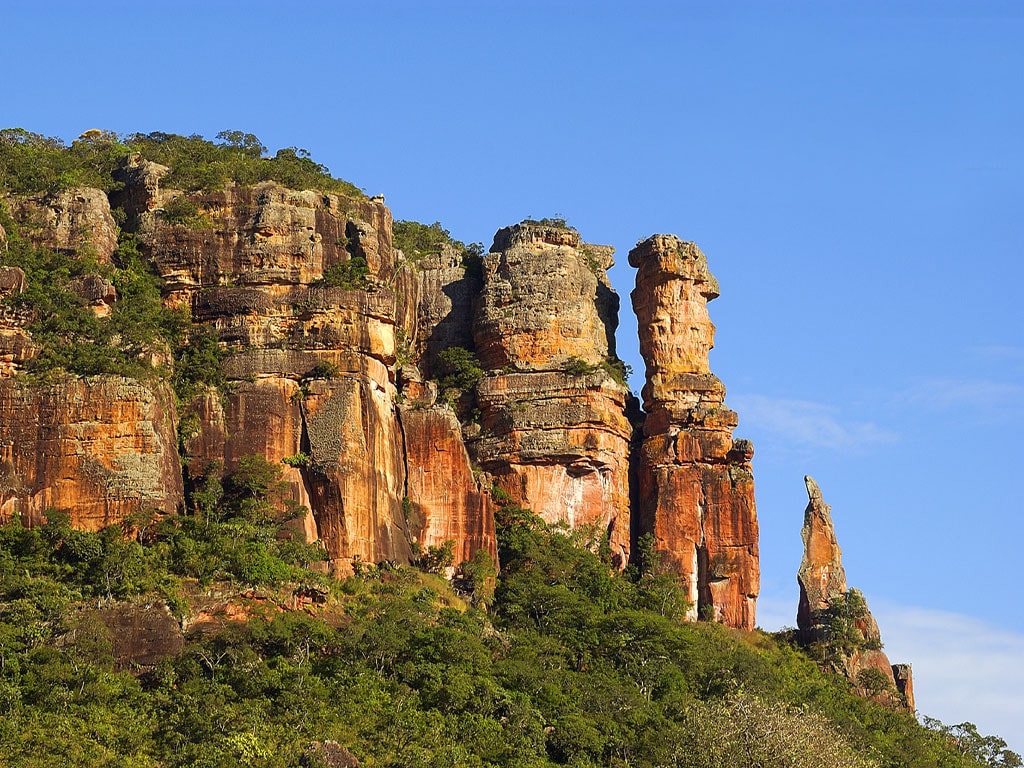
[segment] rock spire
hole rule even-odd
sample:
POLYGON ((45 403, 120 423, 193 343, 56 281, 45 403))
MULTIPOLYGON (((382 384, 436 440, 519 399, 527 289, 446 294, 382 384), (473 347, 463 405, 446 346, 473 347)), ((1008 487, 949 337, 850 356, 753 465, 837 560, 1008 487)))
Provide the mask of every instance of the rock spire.
POLYGON ((654 543, 668 566, 683 576, 693 606, 692 617, 713 619, 738 628, 753 629, 759 584, 758 531, 751 464, 753 449, 749 441, 732 438, 738 416, 724 405, 725 388, 709 367, 708 354, 714 343, 714 330, 706 304, 719 295, 719 287, 700 248, 673 235, 655 235, 639 243, 629 254, 629 263, 638 269, 632 299, 640 334, 640 351, 646 366, 646 381, 642 393, 646 415, 637 463, 638 479, 638 530, 654 535, 654 543))
POLYGON ((820 488, 811 476, 805 476, 805 483, 809 499, 801 533, 804 551, 797 577, 800 593, 797 617, 798 640, 822 660, 827 667, 845 676, 860 694, 888 704, 914 709, 912 672, 909 664, 892 665, 882 649, 880 630, 861 592, 848 586, 829 505, 824 502, 820 488))

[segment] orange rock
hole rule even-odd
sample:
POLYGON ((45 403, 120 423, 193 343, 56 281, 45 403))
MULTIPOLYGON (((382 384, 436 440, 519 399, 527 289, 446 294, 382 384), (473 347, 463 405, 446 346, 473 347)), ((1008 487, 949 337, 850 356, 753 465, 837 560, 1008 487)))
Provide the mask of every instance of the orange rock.
POLYGON ((407 468, 407 524, 411 539, 425 551, 430 547, 441 546, 450 539, 454 544, 454 565, 471 560, 478 550, 484 550, 497 562, 493 504, 487 491, 480 486, 472 470, 469 457, 463 442, 461 427, 453 411, 443 406, 428 407, 402 407, 400 416, 405 442, 407 468))
POLYGON ((829 506, 824 502, 819 485, 808 475, 805 482, 809 498, 801 534, 804 546, 804 552, 797 578, 801 590, 797 616, 798 638, 802 644, 819 649, 826 667, 845 676, 858 694, 893 707, 914 709, 912 674, 909 665, 892 665, 881 647, 881 634, 861 592, 848 587, 829 506))
POLYGON ((632 401, 627 387, 615 381, 601 365, 613 354, 618 298, 610 288, 605 271, 611 264, 611 248, 582 244, 576 231, 562 226, 524 223, 498 231, 490 253, 483 257, 483 283, 473 330, 477 352, 488 374, 475 389, 480 412, 480 434, 470 445, 475 458, 506 494, 547 521, 577 527, 594 526, 609 536, 615 563, 624 568, 630 553, 629 460, 633 426, 627 412, 632 401))
POLYGON ((630 264, 638 269, 632 300, 637 315, 641 351, 646 367, 646 383, 642 391, 646 413, 638 459, 637 531, 652 534, 665 565, 680 574, 692 605, 690 619, 707 618, 741 629, 753 629, 759 584, 758 533, 751 465, 753 450, 749 441, 732 439, 737 415, 724 406, 725 387, 710 371, 707 357, 714 341, 714 328, 707 313, 707 302, 719 295, 718 283, 710 273, 703 253, 694 245, 670 235, 656 235, 638 244, 629 254, 630 264))
POLYGON ((173 396, 167 385, 150 385, 134 380, 111 376, 80 378, 69 376, 50 383, 26 383, 13 379, 0 380, 0 470, 3 500, 0 515, 6 519, 17 512, 30 526, 44 523, 43 513, 52 507, 70 513, 72 526, 89 531, 120 523, 135 512, 175 513, 183 505, 183 485, 177 456, 173 396))

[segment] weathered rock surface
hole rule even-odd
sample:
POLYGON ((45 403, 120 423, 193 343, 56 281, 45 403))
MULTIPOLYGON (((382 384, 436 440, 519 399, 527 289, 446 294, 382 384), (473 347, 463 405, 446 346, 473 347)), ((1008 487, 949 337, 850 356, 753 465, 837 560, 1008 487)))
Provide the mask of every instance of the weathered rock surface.
POLYGON ((409 560, 410 550, 402 510, 405 482, 405 462, 401 432, 395 409, 396 295, 386 284, 394 277, 390 213, 380 202, 289 190, 272 182, 188 198, 196 211, 190 222, 168 221, 160 207, 181 193, 159 189, 160 171, 141 164, 131 172, 141 188, 125 187, 139 223, 142 246, 166 281, 167 303, 190 305, 194 322, 214 332, 230 354, 222 366, 231 385, 225 401, 206 395, 190 406, 200 428, 185 442, 194 477, 215 460, 230 473, 245 454, 260 454, 272 462, 304 454, 307 464, 284 469, 294 500, 312 510, 302 525, 307 540, 322 540, 334 572, 348 574, 354 561, 409 560), (332 287, 323 283, 326 270, 357 257, 366 260, 369 275, 346 286, 332 287))
POLYGON ((102 190, 85 187, 80 187, 48 195, 8 200, 14 218, 21 224, 24 232, 34 243, 59 251, 80 255, 90 252, 102 263, 109 263, 117 246, 118 228, 113 218, 108 198, 102 190))
POLYGON ((173 396, 167 385, 151 385, 118 376, 83 378, 68 377, 48 384, 25 383, 15 379, 0 379, 0 480, 2 492, 0 511, 5 519, 18 512, 28 525, 45 523, 43 514, 49 507, 69 512, 73 526, 90 531, 118 523, 139 510, 176 513, 183 503, 183 488, 177 453, 173 396))
POLYGON ((31 312, 23 309, 17 309, 2 301, 8 297, 23 293, 26 287, 26 276, 24 271, 18 267, 2 266, 0 270, 0 378, 9 377, 16 373, 20 365, 33 356, 36 350, 26 326, 31 319, 31 312))
POLYGON ((474 348, 473 327, 474 302, 481 289, 481 275, 467 269, 463 262, 462 254, 447 243, 438 253, 425 255, 416 265, 416 302, 418 309, 414 324, 405 325, 411 337, 406 341, 423 375, 429 377, 435 373, 437 357, 440 352, 451 347, 474 348))
POLYGON ((630 552, 629 457, 633 426, 627 415, 629 391, 600 366, 614 353, 614 333, 618 300, 608 283, 605 270, 611 265, 611 248, 583 244, 575 230, 557 226, 523 223, 497 231, 491 251, 482 258, 483 284, 473 328, 477 354, 488 373, 476 388, 481 431, 471 447, 478 462, 514 501, 528 507, 548 522, 563 522, 573 527, 596 526, 610 535, 613 557, 624 568, 630 552))
MULTIPOLYGON (((477 262, 450 245, 407 262, 392 247, 392 218, 382 199, 291 190, 272 182, 190 194, 165 186, 169 168, 132 156, 121 168, 112 201, 163 279, 165 304, 190 309, 194 331, 212 335, 226 355, 221 365, 229 385, 182 404, 181 459, 173 432, 178 420, 170 390, 112 377, 27 385, 9 378, 34 352, 23 318, 6 308, 0 322, 0 443, 0 461, 8 461, 3 514, 17 510, 35 522, 48 505, 70 509, 75 525, 94 530, 143 508, 171 512, 182 506, 183 486, 215 467, 228 475, 251 453, 281 465, 294 502, 311 510, 298 524, 308 541, 321 540, 335 574, 349 573, 355 562, 410 561, 414 545, 426 550, 453 540, 456 565, 482 550, 495 556, 493 485, 546 520, 607 532, 617 564, 625 567, 638 534, 653 533, 667 563, 685 577, 696 614, 751 628, 758 583, 757 542, 749 443, 732 437, 737 417, 723 405, 724 389, 706 364, 714 333, 705 305, 719 290, 697 247, 666 235, 649 239, 629 255, 639 270, 634 298, 647 372, 643 441, 637 441, 640 410, 616 367, 614 336, 619 301, 607 278, 613 249, 584 243, 577 232, 557 221, 526 222, 499 230, 489 253, 477 262), (440 375, 438 355, 454 346, 475 352, 487 375, 452 405, 426 379, 440 375), (31 411, 35 420, 15 420, 18 409, 31 411)), ((118 237, 106 197, 96 189, 17 201, 16 216, 43 246, 110 259, 118 237)), ((119 299, 113 285, 98 275, 82 275, 71 286, 102 317, 119 299)), ((23 291, 24 273, 0 269, 0 293, 23 291)))
POLYGON ((116 670, 142 672, 152 669, 165 657, 180 655, 185 645, 184 635, 177 621, 164 603, 152 604, 115 603, 104 607, 91 610, 86 613, 99 619, 109 635, 116 670))
POLYGON ((797 616, 798 639, 803 645, 817 649, 828 667, 846 676, 858 693, 892 705, 914 708, 912 673, 909 665, 892 666, 881 648, 881 632, 861 593, 848 587, 829 505, 824 502, 820 488, 808 475, 805 482, 809 499, 801 532, 804 552, 797 578, 801 590, 797 616))
POLYGON ((807 644, 825 640, 830 632, 828 610, 832 601, 844 597, 848 591, 845 571, 842 565, 841 554, 830 512, 832 508, 824 502, 820 488, 811 476, 806 476, 805 481, 809 502, 804 513, 804 521, 801 533, 804 551, 797 577, 800 588, 797 622, 801 642, 807 644))
POLYGON ((707 310, 707 302, 719 295, 718 283, 710 273, 704 254, 694 245, 671 235, 656 235, 638 244, 629 254, 630 264, 638 269, 632 300, 638 321, 640 351, 646 366, 646 382, 642 394, 646 414, 638 460, 638 531, 652 534, 666 566, 682 575, 692 604, 691 618, 712 618, 733 627, 753 629, 759 584, 758 533, 751 464, 753 449, 749 441, 732 438, 738 416, 724 406, 725 387, 710 371, 708 357, 715 336, 707 310))
POLYGON ((404 435, 407 467, 407 523, 411 540, 425 552, 431 547, 442 547, 446 541, 453 541, 454 565, 472 559, 478 550, 484 550, 497 562, 493 504, 487 489, 483 488, 473 472, 463 439, 461 426, 454 412, 445 406, 414 404, 401 406, 400 417, 404 435))

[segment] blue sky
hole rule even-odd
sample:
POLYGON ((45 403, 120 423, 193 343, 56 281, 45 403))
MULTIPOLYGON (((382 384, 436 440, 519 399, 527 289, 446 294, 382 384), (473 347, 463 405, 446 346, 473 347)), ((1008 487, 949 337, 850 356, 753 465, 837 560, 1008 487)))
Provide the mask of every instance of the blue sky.
POLYGON ((1020 449, 1024 419, 1024 267, 1024 5, 1008 2, 590 2, 419 2, 210 3, 18 4, 3 11, 0 62, 8 84, 0 109, 0 123, 72 139, 87 128, 213 135, 227 128, 255 133, 272 149, 297 145, 371 194, 384 193, 397 219, 440 220, 457 238, 489 244, 495 229, 526 217, 565 216, 587 240, 617 248, 613 280, 623 300, 619 353, 641 374, 628 296, 634 277, 624 258, 637 239, 668 231, 700 244, 723 288, 710 310, 719 332, 711 360, 741 418, 738 434, 756 441, 755 472, 762 535, 763 627, 794 623, 805 473, 815 476, 832 508, 849 579, 876 605, 892 660, 916 663, 919 709, 952 723, 968 719, 1024 750, 1016 725, 1024 721, 1024 687, 1005 673, 1024 649, 1024 610, 1015 572, 1024 536, 1020 449), (948 679, 954 667, 972 686, 948 679))

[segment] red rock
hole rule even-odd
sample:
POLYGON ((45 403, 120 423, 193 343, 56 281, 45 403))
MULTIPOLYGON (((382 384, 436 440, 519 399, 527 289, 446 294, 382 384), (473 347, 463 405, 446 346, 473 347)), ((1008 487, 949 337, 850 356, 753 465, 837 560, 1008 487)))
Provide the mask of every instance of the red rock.
POLYGON ((69 512, 73 527, 94 530, 120 523, 135 512, 148 511, 168 514, 177 512, 183 503, 183 486, 177 454, 173 397, 167 385, 151 385, 125 378, 110 376, 83 378, 69 376, 45 385, 11 379, 0 380, 0 469, 3 499, 0 513, 6 519, 17 512, 29 526, 44 523, 43 513, 50 508, 69 512))
POLYGON ((869 697, 889 706, 914 709, 913 684, 909 665, 892 665, 881 647, 881 634, 862 594, 858 590, 848 588, 831 514, 831 507, 824 502, 819 485, 807 475, 805 482, 809 498, 801 534, 804 546, 804 553, 797 577, 800 588, 800 595, 797 618, 798 638, 803 645, 811 647, 827 668, 846 677, 859 695, 869 697))
POLYGON ((405 442, 407 468, 407 525, 412 540, 425 552, 430 547, 439 547, 449 540, 454 543, 454 565, 471 560, 478 550, 484 550, 497 562, 493 504, 487 490, 481 487, 472 470, 469 457, 463 442, 461 427, 453 411, 444 406, 420 407, 401 408, 400 416, 405 442))
POLYGON ((647 368, 643 397, 646 413, 638 461, 637 531, 653 534, 665 565, 680 574, 692 605, 690 618, 709 618, 743 630, 754 628, 756 599, 759 588, 758 531, 751 464, 753 450, 749 441, 732 438, 738 417, 724 406, 725 387, 709 370, 708 353, 713 346, 714 328, 707 313, 707 302, 719 294, 718 284, 708 269, 705 255, 694 245, 670 235, 656 235, 638 244, 629 254, 630 264, 638 269, 632 300, 637 315, 641 352, 647 368))

